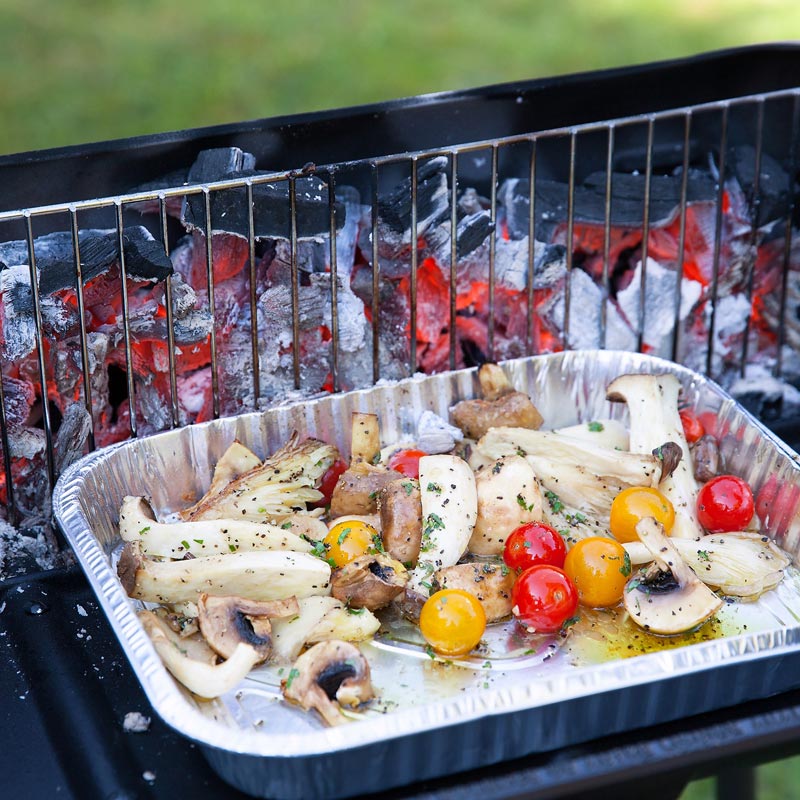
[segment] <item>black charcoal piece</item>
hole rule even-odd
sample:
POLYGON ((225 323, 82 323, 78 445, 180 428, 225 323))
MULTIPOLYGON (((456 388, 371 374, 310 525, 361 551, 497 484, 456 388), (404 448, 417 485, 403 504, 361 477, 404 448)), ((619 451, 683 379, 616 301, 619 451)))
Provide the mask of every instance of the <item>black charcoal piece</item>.
MULTIPOLYGON (((42 296, 63 289, 73 289, 75 285, 75 269, 72 236, 69 232, 56 232, 34 239, 34 251, 39 277, 39 290, 42 296)), ((172 272, 172 266, 160 243, 156 242, 145 228, 136 226, 125 230, 124 238, 126 258, 130 258, 129 271, 130 275, 142 280, 160 281, 172 272)), ((83 279, 84 283, 108 270, 118 259, 118 235, 116 230, 85 230, 78 233, 83 279)), ((0 262, 8 266, 27 265, 29 258, 27 242, 18 240, 0 244, 0 262)))
MULTIPOLYGON (((291 206, 288 182, 282 181, 277 183, 257 184, 253 186, 253 202, 254 234, 256 239, 271 238, 291 238, 291 206)), ((330 233, 330 209, 328 201, 327 185, 317 179, 297 179, 295 198, 298 238, 308 238, 330 233)), ((216 233, 228 233, 244 238, 249 237, 249 218, 245 192, 244 188, 216 191, 211 198, 211 211, 212 231, 216 233)), ((205 230, 205 201, 203 195, 190 195, 185 199, 182 218, 184 225, 189 229, 205 230)), ((345 224, 346 211, 344 203, 335 201, 337 231, 345 224)), ((219 180, 238 179, 265 174, 251 171, 222 175, 219 180)))
MULTIPOLYGON (((779 162, 762 150, 759 180, 759 208, 757 226, 785 217, 791 199, 789 191, 789 175, 779 162)), ((756 150, 751 146, 740 146, 732 149, 729 156, 730 171, 749 195, 750 202, 755 179, 756 150)))
MULTIPOLYGON (((449 216, 449 199, 445 172, 449 162, 446 157, 437 157, 420 164, 417 171, 417 217, 418 223, 429 220, 429 224, 437 224, 449 216)), ((396 186, 389 194, 379 201, 379 216, 382 222, 398 233, 402 233, 409 229, 411 216, 411 177, 409 176, 396 186)))
POLYGON ((494 230, 495 226, 488 211, 480 211, 463 218, 458 222, 457 231, 457 257, 460 259, 472 252, 484 242, 489 234, 494 230))
POLYGON ((208 149, 200 152, 188 173, 188 183, 193 184, 208 183, 223 180, 228 176, 238 175, 246 171, 251 171, 255 169, 255 156, 236 147, 208 149))

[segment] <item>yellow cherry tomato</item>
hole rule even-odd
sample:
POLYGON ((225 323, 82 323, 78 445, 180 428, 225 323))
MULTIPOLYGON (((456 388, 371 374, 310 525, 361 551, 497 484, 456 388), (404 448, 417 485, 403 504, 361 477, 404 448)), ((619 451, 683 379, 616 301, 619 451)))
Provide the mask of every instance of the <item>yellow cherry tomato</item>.
POLYGON ((580 601, 584 605, 596 608, 606 608, 617 604, 622 598, 625 586, 631 573, 631 563, 623 546, 612 539, 605 537, 589 537, 578 542, 571 548, 565 559, 564 570, 577 589, 580 601))
POLYGON ((373 537, 378 536, 378 531, 372 526, 360 520, 346 520, 333 526, 323 540, 329 562, 332 566, 339 567, 344 566, 360 556, 365 554, 369 548, 374 546, 373 537))
POLYGON ((632 487, 622 491, 617 495, 612 503, 610 515, 610 529, 613 536, 620 542, 640 541, 635 529, 636 524, 643 518, 652 517, 662 524, 667 534, 671 531, 675 518, 675 512, 672 503, 658 489, 643 487, 632 487))
POLYGON ((421 633, 435 652, 447 656, 459 656, 470 652, 479 642, 485 630, 486 618, 484 610, 479 600, 468 592, 458 589, 446 589, 435 593, 425 603, 421 612, 419 624, 421 633))

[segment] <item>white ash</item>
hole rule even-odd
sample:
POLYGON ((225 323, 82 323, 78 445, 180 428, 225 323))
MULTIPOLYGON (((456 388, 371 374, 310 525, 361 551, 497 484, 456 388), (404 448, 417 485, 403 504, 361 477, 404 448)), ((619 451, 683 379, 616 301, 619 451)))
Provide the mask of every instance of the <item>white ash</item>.
POLYGON ((0 580, 14 573, 27 560, 32 559, 43 570, 52 569, 65 563, 65 555, 59 553, 53 536, 45 531, 23 531, 19 530, 5 520, 0 518, 0 580))
POLYGON ((9 450, 12 458, 23 458, 32 460, 44 453, 46 448, 46 438, 44 430, 37 428, 26 427, 9 431, 9 450))
POLYGON ((438 415, 429 410, 425 410, 418 419, 416 440, 419 447, 427 453, 432 454, 448 453, 455 447, 455 443, 463 439, 463 432, 458 428, 451 425, 438 415))
POLYGON ((88 613, 84 607, 80 604, 76 604, 76 609, 79 615, 83 617, 87 617, 88 613))
MULTIPOLYGON (((673 270, 667 269, 654 259, 647 258, 645 286, 644 330, 643 342, 659 355, 667 355, 675 322, 676 286, 676 274, 673 270)), ((636 264, 632 280, 628 286, 617 294, 617 300, 620 308, 634 331, 638 331, 642 282, 642 261, 636 264)), ((681 282, 681 293, 679 313, 679 320, 684 320, 700 298, 702 291, 702 285, 696 281, 683 278, 681 282)))
POLYGON ((3 336, 2 353, 4 358, 11 362, 22 358, 33 351, 36 345, 36 329, 33 315, 30 310, 32 306, 29 269, 27 265, 11 266, 0 273, 0 299, 4 308, 3 321, 3 336), (20 309, 20 306, 27 306, 29 310, 20 309))
MULTIPOLYGON (((144 715, 136 710, 125 714, 123 722, 123 731, 127 733, 143 733, 149 730, 151 723, 151 718, 144 715)), ((151 780, 149 777, 145 780, 151 780)), ((155 777, 153 774, 153 781, 155 777)))
POLYGON ((156 773, 150 770, 147 770, 142 773, 142 778, 149 783, 155 782, 156 778, 156 773))

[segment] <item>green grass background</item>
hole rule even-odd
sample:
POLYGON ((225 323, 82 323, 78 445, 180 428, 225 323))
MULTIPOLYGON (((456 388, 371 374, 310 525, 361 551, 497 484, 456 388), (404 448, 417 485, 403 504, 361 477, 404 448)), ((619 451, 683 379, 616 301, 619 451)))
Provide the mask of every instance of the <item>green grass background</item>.
MULTIPOLYGON (((759 42, 800 39, 800 0, 550 0, 496 0, 478 3, 465 0, 411 0, 391 3, 372 0, 199 0, 176 2, 105 0, 0 0, 0 154, 357 104, 416 94, 678 57, 708 50, 759 42)), ((759 798, 800 797, 800 763, 795 759, 758 768, 759 798)), ((705 800, 714 796, 713 780, 694 782, 683 795, 688 800, 705 800)))

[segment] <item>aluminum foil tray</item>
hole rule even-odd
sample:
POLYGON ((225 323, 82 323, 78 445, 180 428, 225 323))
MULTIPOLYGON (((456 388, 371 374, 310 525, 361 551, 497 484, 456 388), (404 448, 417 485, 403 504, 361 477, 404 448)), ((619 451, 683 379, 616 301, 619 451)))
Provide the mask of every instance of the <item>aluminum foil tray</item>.
MULTIPOLYGON (((170 678, 136 617, 136 604, 125 595, 112 564, 119 545, 118 512, 124 494, 145 494, 161 516, 184 507, 208 487, 215 462, 235 438, 263 456, 279 447, 294 430, 332 442, 348 452, 351 411, 377 412, 385 443, 410 437, 421 412, 429 408, 446 418, 452 403, 479 395, 476 371, 467 370, 406 381, 206 423, 120 444, 87 456, 64 473, 54 492, 54 512, 155 710, 178 731, 198 743, 221 778, 252 795, 275 798, 331 798, 365 794, 716 709, 800 687, 800 584, 793 566, 781 586, 753 604, 725 604, 714 626, 680 648, 667 641, 626 658, 636 647, 609 648, 604 636, 576 633, 563 642, 544 639, 522 650, 513 641, 514 623, 494 629, 481 656, 452 663, 427 657, 423 648, 385 637, 363 645, 381 701, 358 722, 326 730, 315 716, 281 701, 277 667, 257 668, 238 690, 213 702, 198 701, 170 678)), ((768 497, 765 530, 796 559, 800 546, 800 471, 793 453, 713 382, 676 364, 633 353, 579 351, 507 362, 504 367, 516 388, 531 393, 548 429, 602 417, 625 418, 625 406, 605 402, 605 386, 618 375, 631 372, 673 372, 682 382, 686 402, 697 410, 716 413, 727 470, 740 475, 768 497)))

